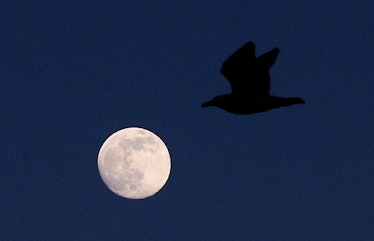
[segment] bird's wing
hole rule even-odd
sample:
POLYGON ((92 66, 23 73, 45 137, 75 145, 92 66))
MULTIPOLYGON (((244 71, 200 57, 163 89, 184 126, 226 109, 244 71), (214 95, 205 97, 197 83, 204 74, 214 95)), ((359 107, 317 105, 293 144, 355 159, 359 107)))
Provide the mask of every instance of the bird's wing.
POLYGON ((221 72, 229 81, 231 85, 233 94, 252 96, 260 96, 269 95, 270 85, 270 77, 268 71, 271 66, 275 61, 279 51, 277 48, 274 49, 255 59, 255 52, 254 50, 255 46, 253 42, 249 42, 243 46, 231 55, 222 65, 221 72))
POLYGON ((248 42, 231 55, 230 57, 225 60, 221 68, 221 74, 225 76, 229 81, 233 89, 239 87, 242 79, 245 79, 245 75, 248 70, 255 60, 255 46, 253 42, 248 42))
POLYGON ((279 53, 279 49, 277 48, 275 48, 262 55, 257 58, 256 59, 256 66, 262 70, 265 71, 269 71, 270 68, 275 62, 279 53))
POLYGON ((269 95, 270 89, 270 76, 269 71, 270 67, 274 64, 277 58, 279 52, 279 48, 275 48, 256 58, 254 66, 255 71, 252 72, 253 84, 252 82, 251 88, 256 91, 250 92, 254 95, 260 96, 269 95))

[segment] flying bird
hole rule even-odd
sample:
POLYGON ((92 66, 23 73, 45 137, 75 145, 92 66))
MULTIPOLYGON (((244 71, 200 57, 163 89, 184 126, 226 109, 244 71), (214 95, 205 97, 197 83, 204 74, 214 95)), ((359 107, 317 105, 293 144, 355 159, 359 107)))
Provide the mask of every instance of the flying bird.
POLYGON ((276 108, 305 103, 303 99, 296 97, 289 98, 283 97, 272 96, 269 94, 270 88, 270 79, 269 70, 276 60, 279 52, 277 47, 258 57, 255 56, 255 46, 253 42, 248 42, 231 55, 223 64, 221 68, 221 74, 225 76, 230 83, 232 89, 232 93, 216 96, 213 99, 202 104, 202 107, 214 106, 234 114, 249 114, 263 112, 276 108))

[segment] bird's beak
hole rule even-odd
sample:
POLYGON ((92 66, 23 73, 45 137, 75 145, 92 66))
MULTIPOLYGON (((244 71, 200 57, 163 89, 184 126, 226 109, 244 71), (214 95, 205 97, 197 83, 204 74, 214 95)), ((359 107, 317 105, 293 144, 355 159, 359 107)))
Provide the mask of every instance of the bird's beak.
POLYGON ((206 101, 208 102, 204 102, 201 106, 202 107, 206 107, 213 106, 213 105, 212 101, 206 101))

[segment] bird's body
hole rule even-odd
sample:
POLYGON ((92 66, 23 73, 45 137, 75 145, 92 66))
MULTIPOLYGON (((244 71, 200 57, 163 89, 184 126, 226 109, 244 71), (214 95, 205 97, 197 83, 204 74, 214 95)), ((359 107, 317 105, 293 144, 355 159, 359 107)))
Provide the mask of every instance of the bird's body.
POLYGON ((254 50, 255 46, 253 42, 248 42, 238 50, 231 55, 222 65, 221 72, 230 82, 232 89, 232 93, 216 96, 211 100, 202 104, 202 107, 215 106, 234 114, 249 114, 263 112, 276 108, 298 104, 303 104, 304 102, 301 98, 297 97, 288 98, 272 96, 269 94, 270 86, 270 80, 269 69, 274 63, 279 52, 279 48, 275 48, 268 52, 256 58, 254 50))
POLYGON ((224 94, 226 95, 221 95, 214 98, 210 101, 204 103, 201 107, 216 106, 224 110, 234 114, 250 114, 264 112, 276 108, 298 104, 303 104, 304 102, 300 97, 289 98, 272 96, 254 97, 253 98, 242 96, 237 96, 233 94, 224 94))

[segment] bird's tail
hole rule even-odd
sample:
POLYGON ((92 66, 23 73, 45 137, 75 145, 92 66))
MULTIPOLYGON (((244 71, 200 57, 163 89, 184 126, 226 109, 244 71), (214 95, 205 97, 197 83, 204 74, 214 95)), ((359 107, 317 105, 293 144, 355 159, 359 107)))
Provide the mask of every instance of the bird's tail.
POLYGON ((276 108, 284 106, 288 106, 298 104, 304 104, 305 102, 302 98, 298 97, 289 98, 279 97, 273 97, 273 103, 276 107, 276 108))
POLYGON ((305 102, 302 98, 298 97, 294 97, 296 98, 290 98, 294 104, 304 104, 305 102))

